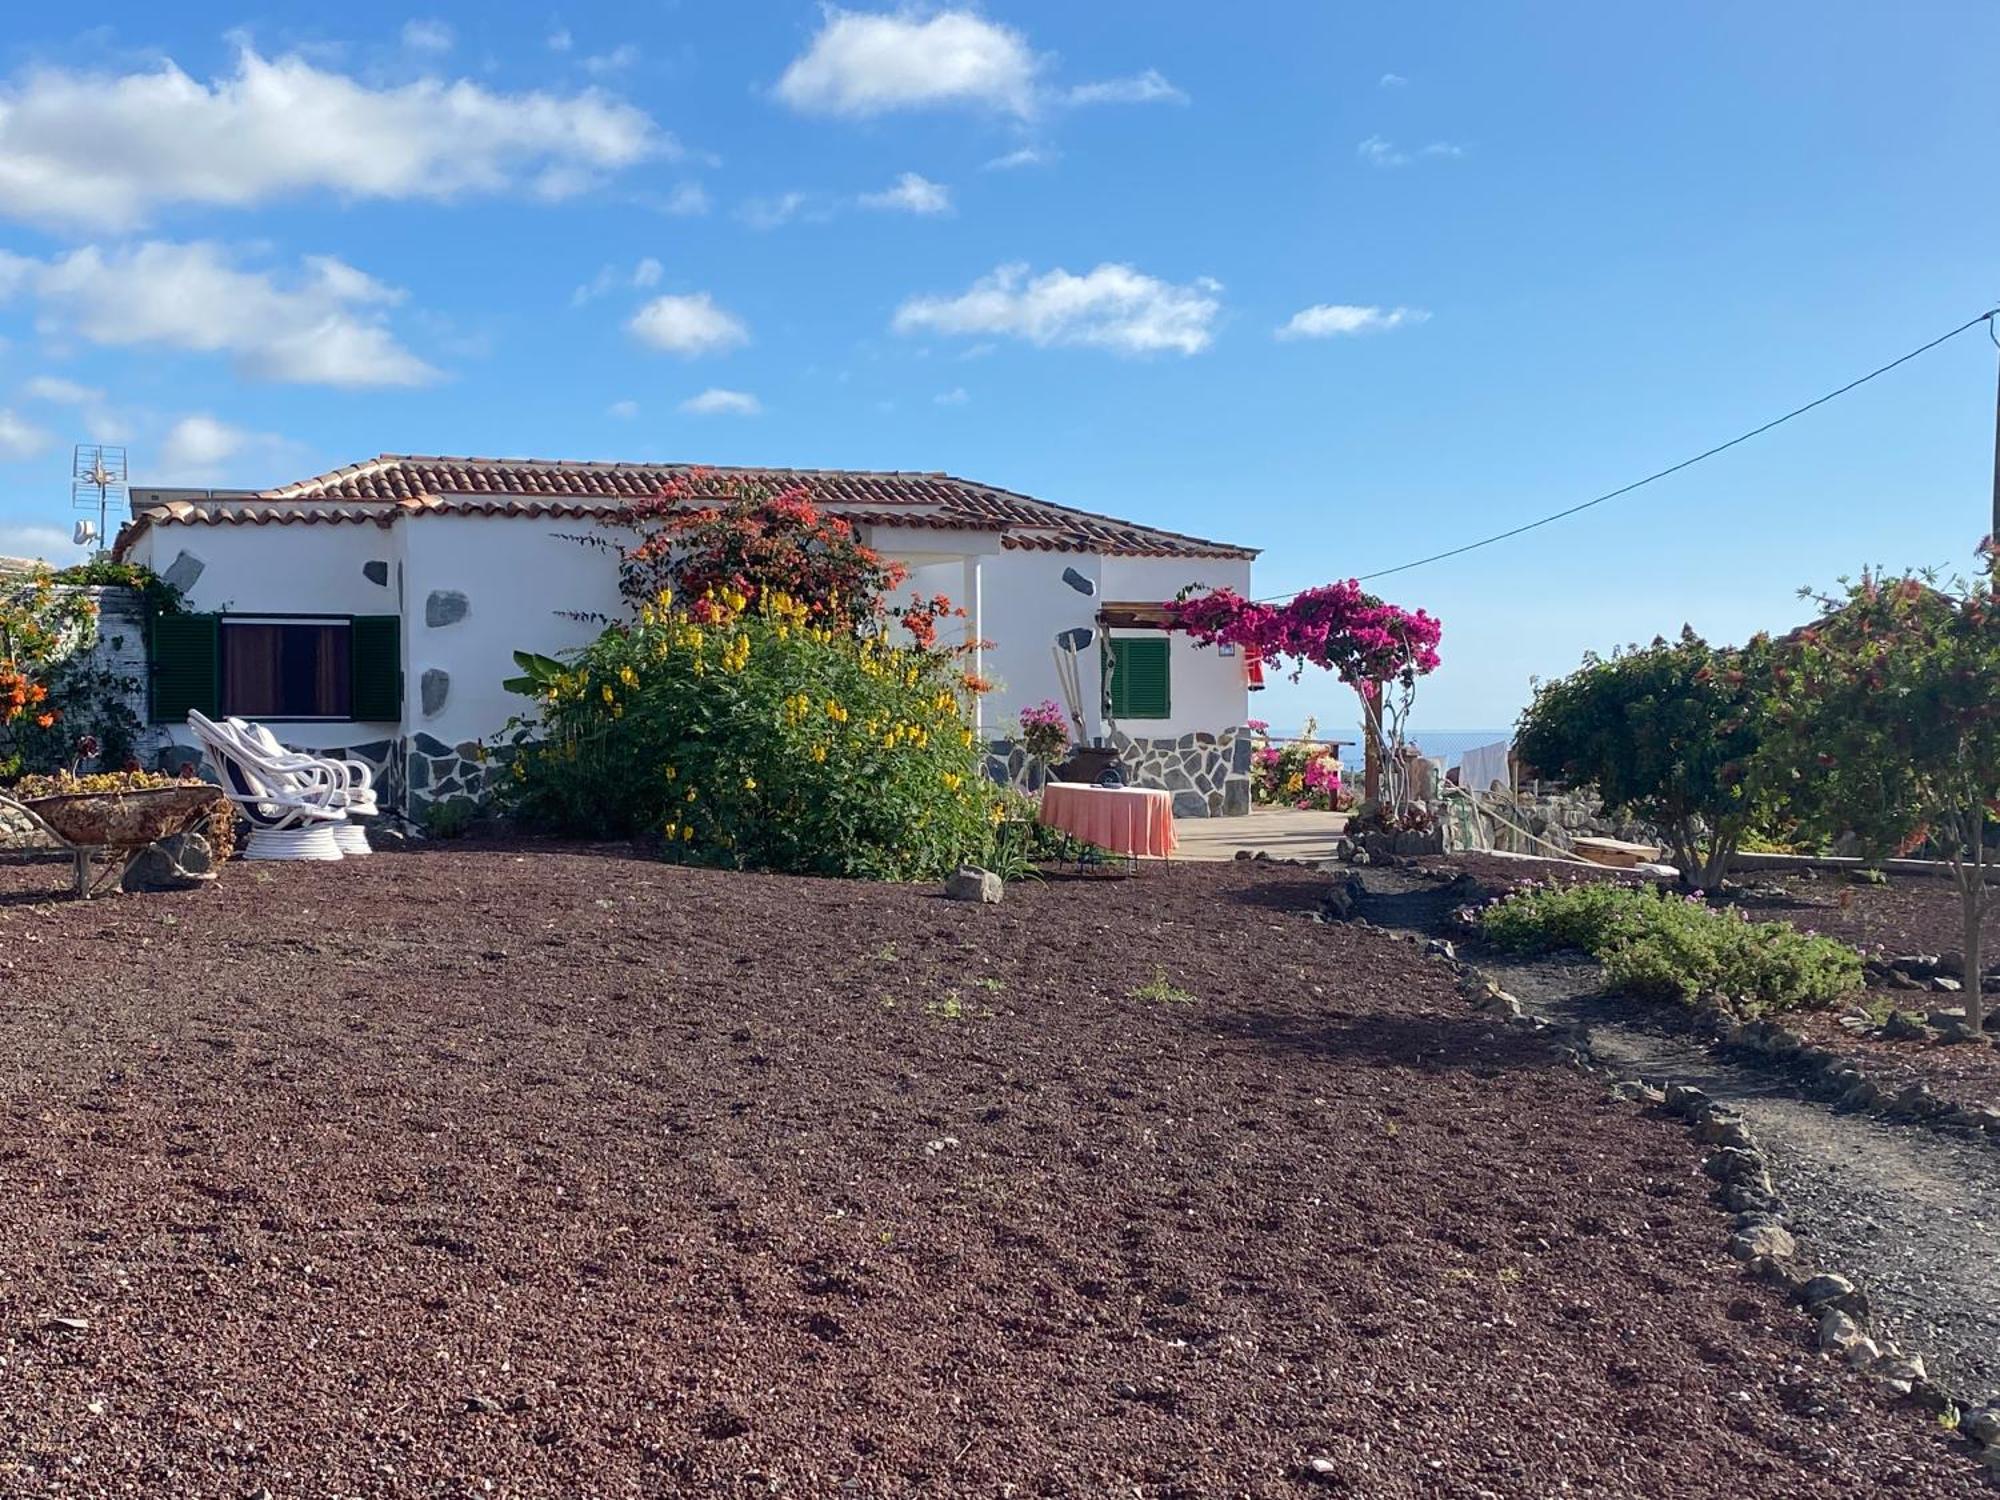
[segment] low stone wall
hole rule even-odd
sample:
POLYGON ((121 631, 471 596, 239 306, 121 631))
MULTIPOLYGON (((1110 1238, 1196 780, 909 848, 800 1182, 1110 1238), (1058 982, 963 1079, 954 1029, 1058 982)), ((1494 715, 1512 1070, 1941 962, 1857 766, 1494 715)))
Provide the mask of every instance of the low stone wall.
POLYGON ((1531 782, 1515 792, 1481 793, 1478 800, 1484 826, 1494 849, 1515 853, 1546 854, 1548 844, 1568 853, 1578 837, 1610 837, 1632 842, 1660 844, 1657 832, 1646 825, 1627 819, 1613 819, 1606 814, 1600 800, 1593 792, 1572 790, 1550 782, 1531 782), (1534 840, 1521 837, 1513 828, 1523 828, 1534 840))
MULTIPOLYGON (((1246 725, 1216 733, 1202 731, 1169 738, 1135 738, 1114 730, 1109 745, 1117 751, 1127 785, 1164 789, 1173 794, 1176 817, 1246 816, 1251 810, 1250 779, 1252 736, 1246 725)), ((998 783, 1031 795, 1041 790, 1042 771, 1016 742, 1000 738, 989 743, 986 763, 987 775, 998 783)))
POLYGON ((408 804, 416 816, 429 804, 467 799, 482 803, 486 797, 490 778, 497 763, 492 750, 473 741, 449 745, 422 731, 403 741, 408 804))

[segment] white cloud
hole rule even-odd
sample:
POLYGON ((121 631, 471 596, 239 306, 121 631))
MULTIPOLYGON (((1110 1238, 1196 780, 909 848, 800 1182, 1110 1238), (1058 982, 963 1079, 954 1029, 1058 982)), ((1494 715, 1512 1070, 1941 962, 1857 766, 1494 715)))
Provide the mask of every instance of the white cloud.
POLYGON ((572 50, 574 43, 573 35, 565 28, 558 28, 547 37, 546 43, 550 51, 561 53, 567 53, 572 50))
POLYGON ((1068 90, 1067 101, 1073 105, 1168 103, 1186 106, 1190 97, 1155 69, 1150 68, 1136 75, 1078 85, 1068 90))
POLYGON ((903 303, 892 320, 896 332, 1012 336, 1040 346, 1079 345, 1106 348, 1125 355, 1172 351, 1192 356, 1212 343, 1212 326, 1221 309, 1218 282, 1203 278, 1185 286, 1168 283, 1123 264, 1103 263, 1081 277, 1059 268, 1031 278, 1025 264, 1004 265, 957 297, 916 297, 903 303))
POLYGON ((175 203, 241 207, 288 195, 324 192, 359 199, 439 199, 505 190, 526 181, 545 196, 580 190, 606 174, 653 157, 678 157, 680 146, 642 111, 591 88, 572 95, 494 92, 475 83, 431 78, 382 88, 318 66, 297 53, 268 60, 244 45, 233 73, 203 84, 166 61, 153 71, 116 74, 36 68, 0 90, 0 213, 30 221, 123 230, 141 224, 159 206, 175 203))
POLYGON ((961 386, 941 392, 933 397, 934 404, 941 406, 957 406, 966 404, 970 398, 965 388, 961 386))
MULTIPOLYGON (((789 191, 778 195, 747 200, 739 207, 738 216, 750 227, 762 230, 775 229, 806 213, 815 201, 811 195, 798 191, 789 191)), ((814 207, 808 217, 825 218, 828 212, 822 207, 814 207)))
POLYGON ((675 216, 689 217, 704 215, 710 210, 711 204, 709 194, 700 182, 689 181, 678 184, 674 189, 659 205, 660 211, 675 216))
POLYGON ((257 455, 267 459, 289 454, 294 445, 275 435, 247 430, 206 413, 192 413, 174 421, 160 440, 156 458, 147 466, 147 482, 167 484, 210 485, 225 480, 245 455, 257 455))
POLYGON ((1038 62, 1020 33, 966 10, 946 10, 926 17, 910 11, 893 14, 862 14, 828 7, 822 27, 805 52, 789 65, 774 89, 778 98, 800 112, 863 117, 899 110, 944 106, 976 106, 1024 116, 1034 112, 1038 62))
POLYGON ((1455 143, 1439 140, 1426 145, 1413 154, 1398 147, 1392 142, 1378 135, 1372 135, 1356 145, 1357 156, 1367 164, 1380 168, 1392 168, 1406 166, 1416 159, 1458 158, 1464 155, 1463 147, 1455 143))
POLYGON ((1406 153, 1398 151, 1391 142, 1378 135, 1372 135, 1358 144, 1356 149, 1358 158, 1377 167, 1387 167, 1407 164, 1409 159, 1406 153))
POLYGON ((949 212, 953 206, 950 191, 946 186, 929 180, 914 172, 903 172, 892 187, 880 192, 861 195, 860 202, 864 207, 900 211, 920 215, 935 215, 949 212))
POLYGON ((20 291, 36 297, 46 319, 94 344, 118 347, 157 345, 196 352, 227 353, 246 377, 277 381, 350 387, 418 385, 434 379, 439 373, 400 344, 386 325, 382 309, 401 300, 403 293, 332 257, 305 256, 299 273, 282 283, 274 273, 238 268, 221 248, 209 242, 154 242, 108 252, 89 245, 46 262, 0 253, 0 302, 20 291))
POLYGON ((1388 331, 1425 322, 1431 316, 1427 310, 1400 306, 1388 309, 1374 306, 1319 304, 1300 310, 1285 324, 1276 330, 1274 336, 1281 339, 1326 338, 1388 331))
POLYGON ((47 404, 76 408, 82 415, 86 436, 93 442, 122 443, 128 436, 127 424, 109 410, 105 391, 62 377, 43 375, 31 378, 22 384, 22 394, 28 399, 47 404))
POLYGON ((611 264, 604 264, 591 280, 576 287, 572 293, 571 306, 580 307, 621 287, 649 288, 660 283, 664 269, 661 262, 651 256, 638 260, 629 273, 611 264))
POLYGON ((160 478, 163 483, 169 478, 189 483, 217 477, 229 460, 241 452, 250 440, 250 435, 240 429, 206 414, 195 414, 181 418, 170 427, 161 444, 159 460, 160 478))
POLYGON ((1391 72, 1384 72, 1378 82, 1381 88, 1399 88, 1407 85, 1408 81, 1404 76, 1391 72))
POLYGON ((740 319, 716 305, 708 293, 660 296, 642 306, 626 326, 638 340, 656 349, 689 357, 725 351, 748 342, 748 329, 740 319))
POLYGON ((634 65, 639 60, 640 52, 636 45, 626 43, 618 46, 606 53, 586 57, 581 64, 584 69, 594 75, 601 76, 622 71, 634 65))
POLYGON ((53 447, 54 439, 52 435, 10 409, 0 407, 0 460, 19 461, 38 457, 53 447))
POLYGON ((624 399, 615 402, 607 409, 608 415, 621 420, 629 420, 637 416, 640 409, 637 402, 629 399, 624 399))
POLYGON ((1010 170, 1049 163, 1055 160, 1055 153, 1044 148, 1025 146, 989 160, 983 164, 983 170, 1010 170))
POLYGON ((450 51, 455 41, 455 33, 449 23, 436 19, 412 19, 403 26, 401 34, 403 45, 413 51, 441 54, 450 51))
POLYGON ((67 563, 80 557, 83 550, 71 541, 69 534, 56 528, 44 526, 0 524, 0 556, 23 557, 58 563, 67 563))
POLYGON ((102 403, 105 398, 104 391, 61 377, 43 375, 34 377, 25 382, 22 388, 24 394, 33 399, 54 404, 84 406, 102 403))
POLYGON ((760 414, 762 408, 757 399, 749 393, 717 388, 711 388, 680 403, 679 410, 685 413, 699 415, 730 415, 747 416, 760 414))

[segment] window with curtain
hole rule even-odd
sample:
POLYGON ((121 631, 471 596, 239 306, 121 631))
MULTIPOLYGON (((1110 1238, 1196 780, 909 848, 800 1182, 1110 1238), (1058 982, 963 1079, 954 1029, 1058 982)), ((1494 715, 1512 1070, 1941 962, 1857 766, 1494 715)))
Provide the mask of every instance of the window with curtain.
POLYGON ((221 709, 224 714, 263 719, 348 719, 352 706, 352 633, 350 621, 224 619, 220 629, 221 709))

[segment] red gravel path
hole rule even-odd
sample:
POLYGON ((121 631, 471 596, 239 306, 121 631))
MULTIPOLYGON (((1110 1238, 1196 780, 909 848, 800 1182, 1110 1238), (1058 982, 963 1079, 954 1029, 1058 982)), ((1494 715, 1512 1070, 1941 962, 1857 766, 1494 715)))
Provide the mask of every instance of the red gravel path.
POLYGON ((1916 1412, 1891 1408, 1810 1351, 1804 1321, 1734 1271, 1685 1131, 1616 1103, 1521 1040, 1469 1018, 1442 975, 1385 935, 1306 922, 1318 885, 1294 872, 1222 866, 1013 889, 1001 908, 951 906, 920 890, 675 871, 609 851, 460 849, 322 867, 234 867, 209 891, 46 907, 24 896, 49 870, 0 870, 0 1490, 9 1495, 368 1496, 954 1495, 1456 1497, 1985 1495, 1974 1468, 1916 1412), (1192 1000, 1134 996, 1155 975, 1192 1000))

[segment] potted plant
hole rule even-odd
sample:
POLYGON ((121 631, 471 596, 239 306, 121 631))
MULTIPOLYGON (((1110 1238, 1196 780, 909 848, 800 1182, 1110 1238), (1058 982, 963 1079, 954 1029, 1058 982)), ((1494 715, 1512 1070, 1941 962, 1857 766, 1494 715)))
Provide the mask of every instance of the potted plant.
POLYGON ((1069 744, 1069 725, 1064 710, 1051 699, 1022 710, 1019 719, 1021 746, 1029 758, 1028 790, 1036 790, 1050 778, 1050 767, 1063 755, 1069 744))

